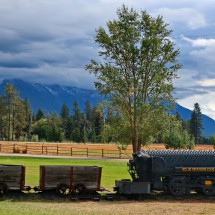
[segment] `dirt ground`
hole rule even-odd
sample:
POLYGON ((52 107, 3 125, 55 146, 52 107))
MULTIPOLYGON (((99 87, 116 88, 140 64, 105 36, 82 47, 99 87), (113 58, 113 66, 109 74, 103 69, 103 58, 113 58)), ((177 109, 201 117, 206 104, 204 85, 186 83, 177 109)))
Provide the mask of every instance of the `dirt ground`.
POLYGON ((106 214, 117 215, 124 214, 122 215, 133 214, 138 215, 140 214, 155 215, 159 214, 164 215, 179 215, 206 214, 210 215, 215 214, 215 206, 214 201, 208 202, 199 202, 193 201, 189 202, 179 201, 171 201, 159 202, 155 201, 151 202, 146 200, 142 202, 126 201, 118 202, 102 202, 98 203, 94 202, 85 202, 78 204, 72 203, 73 209, 79 214, 106 214))
POLYGON ((1 199, 0 204, 0 214, 6 215, 10 214, 14 215, 19 214, 27 215, 25 214, 38 215, 42 214, 46 215, 90 215, 157 215, 215 215, 215 197, 209 197, 198 195, 192 194, 183 198, 175 198, 171 196, 158 196, 146 197, 141 200, 115 200, 111 201, 103 200, 99 201, 87 200, 77 200, 65 199, 54 195, 50 192, 51 193, 42 193, 37 196, 37 194, 14 194, 10 195, 1 199))

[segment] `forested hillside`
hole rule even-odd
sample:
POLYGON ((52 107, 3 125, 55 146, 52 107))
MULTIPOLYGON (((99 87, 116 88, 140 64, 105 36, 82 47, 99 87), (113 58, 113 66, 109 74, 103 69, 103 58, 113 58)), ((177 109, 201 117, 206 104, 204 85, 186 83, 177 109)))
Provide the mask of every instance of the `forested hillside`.
MULTIPOLYGON (((62 105, 65 103, 71 109, 73 105, 74 101, 77 101, 81 110, 84 111, 86 101, 90 102, 92 107, 98 106, 96 105, 104 99, 94 90, 82 89, 70 86, 51 85, 37 84, 39 83, 34 84, 20 80, 14 79, 16 80, 4 80, 0 85, 0 95, 2 95, 5 87, 6 83, 10 83, 14 85, 19 93, 22 99, 28 98, 30 104, 34 114, 36 114, 39 108, 43 110, 44 113, 52 113, 56 111, 59 115, 62 105)), ((211 118, 203 114, 203 128, 204 126, 203 135, 208 136, 213 135, 215 130, 215 121, 211 118)), ((183 120, 189 120, 191 116, 191 110, 183 107, 176 103, 176 109, 171 113, 175 115, 177 111, 183 120)))

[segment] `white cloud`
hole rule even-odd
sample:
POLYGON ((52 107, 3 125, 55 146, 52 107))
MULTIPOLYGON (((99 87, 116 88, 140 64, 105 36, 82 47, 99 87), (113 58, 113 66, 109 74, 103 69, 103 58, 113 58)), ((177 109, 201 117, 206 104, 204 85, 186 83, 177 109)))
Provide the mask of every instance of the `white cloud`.
POLYGON ((191 39, 182 35, 181 38, 186 41, 192 44, 193 47, 211 47, 211 46, 215 47, 215 39, 207 39, 203 38, 191 39))
POLYGON ((156 14, 160 14, 163 15, 164 19, 174 25, 178 25, 181 24, 186 25, 192 30, 200 28, 207 26, 207 23, 203 15, 198 11, 194 9, 190 8, 171 8, 163 7, 165 8, 161 8, 156 11, 156 14))
POLYGON ((214 119, 215 119, 215 99, 214 101, 215 96, 215 92, 208 92, 207 96, 205 95, 193 95, 189 97, 178 100, 179 104, 185 107, 191 109, 189 110, 193 110, 194 103, 198 103, 200 106, 202 114, 208 115, 214 119))

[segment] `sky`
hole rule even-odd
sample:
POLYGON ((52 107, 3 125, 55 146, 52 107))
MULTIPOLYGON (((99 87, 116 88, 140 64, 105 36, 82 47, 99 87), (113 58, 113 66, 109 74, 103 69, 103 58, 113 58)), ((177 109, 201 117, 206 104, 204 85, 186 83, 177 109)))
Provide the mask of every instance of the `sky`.
POLYGON ((0 82, 5 79, 21 79, 27 81, 39 83, 64 85, 90 89, 94 88, 94 77, 84 70, 84 66, 89 63, 91 59, 98 59, 98 45, 94 42, 95 34, 95 30, 100 26, 105 27, 108 20, 112 20, 116 18, 116 10, 124 4, 129 7, 133 7, 136 11, 145 10, 152 16, 155 17, 162 14, 164 20, 169 24, 169 28, 173 30, 171 38, 174 40, 176 49, 180 49, 180 56, 179 60, 183 67, 178 72, 180 78, 174 81, 175 91, 175 97, 180 105, 193 110, 194 103, 199 103, 202 113, 207 115, 215 119, 215 18, 214 14, 215 8, 215 0, 198 1, 194 0, 182 0, 178 1, 166 0, 52 0, 0 0, 0 82))

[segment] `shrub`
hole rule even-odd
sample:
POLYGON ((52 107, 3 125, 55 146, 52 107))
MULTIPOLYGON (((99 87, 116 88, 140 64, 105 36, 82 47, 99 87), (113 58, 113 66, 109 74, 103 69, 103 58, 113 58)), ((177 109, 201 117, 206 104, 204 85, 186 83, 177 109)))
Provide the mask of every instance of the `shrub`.
POLYGON ((38 135, 32 135, 31 140, 31 142, 38 142, 39 140, 38 135))
POLYGON ((194 143, 194 139, 193 137, 189 135, 187 131, 180 131, 179 129, 175 128, 176 129, 171 129, 169 133, 166 134, 164 138, 165 146, 168 150, 169 148, 178 149, 191 149, 193 148, 195 144, 194 143))

